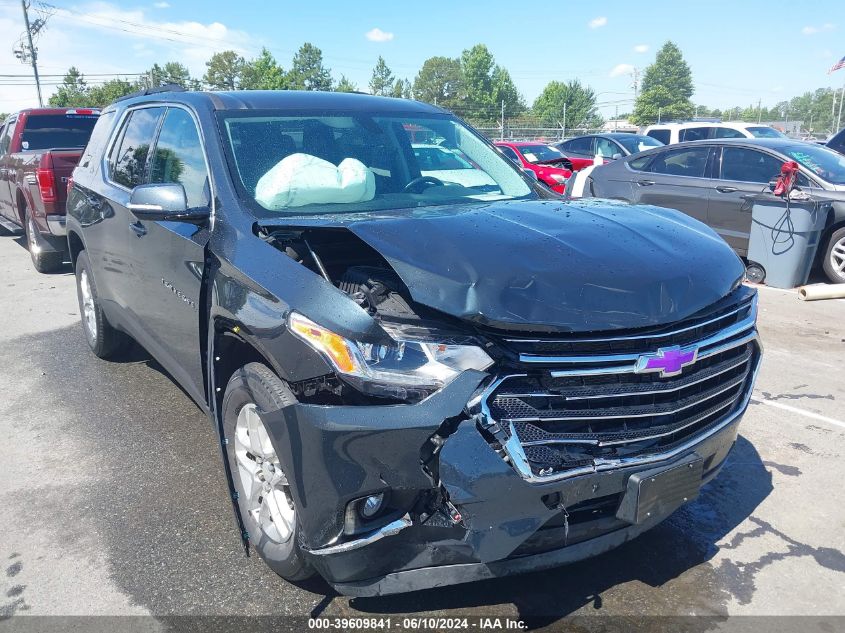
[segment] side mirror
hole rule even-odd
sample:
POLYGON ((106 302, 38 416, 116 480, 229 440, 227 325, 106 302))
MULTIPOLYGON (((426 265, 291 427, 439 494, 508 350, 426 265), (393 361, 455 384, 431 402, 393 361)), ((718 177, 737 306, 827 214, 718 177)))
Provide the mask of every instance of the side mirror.
POLYGON ((623 156, 621 153, 616 153, 612 155, 612 159, 614 160, 618 160, 624 157, 623 156))
POLYGON ((777 185, 777 178, 774 178, 768 182, 768 188, 770 192, 774 192, 775 189, 777 185))
POLYGON ((524 167, 520 169, 522 172, 531 178, 536 181, 539 181, 539 178, 536 172, 528 168, 524 167))
POLYGON ((183 185, 179 183, 156 183, 139 185, 131 191, 128 208, 138 219, 155 220, 197 221, 206 219, 209 215, 209 209, 188 209, 186 195, 183 185))

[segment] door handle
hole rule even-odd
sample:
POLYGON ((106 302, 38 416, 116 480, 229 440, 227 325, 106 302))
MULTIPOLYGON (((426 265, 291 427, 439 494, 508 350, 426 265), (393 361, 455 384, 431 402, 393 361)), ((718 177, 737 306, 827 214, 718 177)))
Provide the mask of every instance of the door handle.
POLYGON ((129 224, 130 229, 140 238, 147 234, 147 230, 145 226, 139 221, 129 224))
POLYGON ((738 191, 738 187, 726 186, 719 186, 715 187, 716 190, 722 193, 732 193, 738 191))
POLYGON ((640 186, 650 186, 655 184, 655 181, 646 179, 641 180, 634 181, 640 186))

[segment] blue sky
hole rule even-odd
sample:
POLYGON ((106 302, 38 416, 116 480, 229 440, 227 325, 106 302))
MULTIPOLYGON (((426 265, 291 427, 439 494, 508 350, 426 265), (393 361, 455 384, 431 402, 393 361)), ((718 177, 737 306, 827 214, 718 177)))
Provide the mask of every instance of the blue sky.
MULTIPOLYGON (((530 104, 548 81, 578 79, 594 88, 606 117, 631 108, 632 94, 630 68, 644 69, 667 38, 677 42, 691 68, 696 89, 693 101, 713 107, 754 104, 760 99, 767 105, 819 87, 845 85, 845 69, 828 76, 825 71, 845 53, 845 1, 817 0, 811 13, 796 3, 751 0, 689 4, 678 2, 628 2, 527 4, 489 0, 482 2, 354 2, 334 0, 311 2, 268 2, 197 0, 90 2, 50 0, 55 7, 38 44, 42 74, 59 76, 72 64, 94 79, 95 73, 139 73, 158 61, 181 60, 198 76, 204 72, 204 62, 213 52, 232 48, 251 58, 265 45, 286 68, 299 45, 307 40, 320 47, 336 79, 343 73, 365 90, 376 57, 383 55, 397 76, 412 79, 425 59, 433 55, 458 56, 462 50, 482 41, 509 71, 530 104)), ((0 0, 0 32, 9 34, 6 46, 0 48, 0 74, 25 74, 30 70, 15 59, 10 50, 24 28, 18 0, 0 0)), ((36 91, 26 78, 0 80, 0 112, 34 104, 36 91)))

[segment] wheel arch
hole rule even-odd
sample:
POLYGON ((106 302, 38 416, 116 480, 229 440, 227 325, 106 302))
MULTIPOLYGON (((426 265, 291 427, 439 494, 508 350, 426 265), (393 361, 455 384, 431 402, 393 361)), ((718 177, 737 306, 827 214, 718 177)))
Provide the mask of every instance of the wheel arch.
POLYGON ((81 237, 76 231, 70 230, 68 233, 68 246, 70 259, 72 268, 75 270, 77 258, 81 252, 85 250, 85 247, 81 237))

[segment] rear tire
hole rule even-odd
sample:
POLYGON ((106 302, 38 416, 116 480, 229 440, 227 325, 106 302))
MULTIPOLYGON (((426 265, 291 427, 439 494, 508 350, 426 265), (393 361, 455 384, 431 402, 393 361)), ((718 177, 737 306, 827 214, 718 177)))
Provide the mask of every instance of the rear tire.
POLYGON ((48 273, 57 271, 63 266, 65 256, 64 252, 59 252, 52 250, 45 250, 44 241, 31 215, 29 208, 25 208, 24 227, 28 250, 29 250, 33 265, 38 272, 43 273, 48 273))
POLYGON ((83 330, 89 346, 96 356, 103 359, 115 358, 121 354, 131 341, 129 336, 113 327, 108 321, 101 307, 89 260, 86 252, 82 251, 77 258, 75 268, 79 306, 83 330))
POLYGON ((244 526, 255 549, 271 569, 286 580, 299 582, 311 577, 316 573, 305 558, 301 545, 301 528, 296 507, 290 492, 292 482, 284 472, 261 419, 261 414, 274 412, 297 401, 284 383, 264 364, 250 363, 234 373, 226 388, 222 408, 224 434, 227 439, 226 452, 235 488, 238 494, 238 505, 244 526))
POLYGON ((841 227, 831 234, 826 245, 823 257, 823 268, 826 275, 831 282, 839 284, 845 283, 845 227, 841 227))

